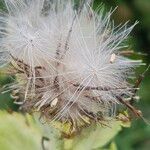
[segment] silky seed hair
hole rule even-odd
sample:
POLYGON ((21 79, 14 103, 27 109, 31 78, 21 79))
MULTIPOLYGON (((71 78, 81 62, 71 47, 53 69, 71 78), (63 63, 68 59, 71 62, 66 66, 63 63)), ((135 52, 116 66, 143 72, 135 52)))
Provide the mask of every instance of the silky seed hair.
POLYGON ((43 116, 52 122, 58 120, 64 123, 70 122, 74 128, 93 121, 101 122, 116 116, 116 110, 121 104, 134 96, 135 87, 131 85, 128 80, 134 78, 134 68, 140 65, 140 61, 131 60, 123 56, 124 53, 128 46, 126 42, 129 34, 137 23, 136 23, 129 27, 128 22, 122 25, 115 26, 113 21, 110 18, 114 10, 106 13, 101 8, 96 12, 92 11, 91 1, 82 1, 76 9, 74 1, 64 0, 4 0, 7 11, 0 13, 0 41, 1 57, 0 62, 1 66, 5 67, 5 70, 8 74, 16 76, 16 80, 12 83, 4 87, 5 91, 12 91, 11 96, 15 99, 15 103, 19 104, 21 109, 27 112, 33 112, 38 111, 43 116))

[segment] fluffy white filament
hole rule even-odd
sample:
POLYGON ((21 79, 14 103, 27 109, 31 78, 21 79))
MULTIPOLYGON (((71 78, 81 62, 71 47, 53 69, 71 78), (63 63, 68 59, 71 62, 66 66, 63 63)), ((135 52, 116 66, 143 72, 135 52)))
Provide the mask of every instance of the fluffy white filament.
POLYGON ((74 8, 74 3, 69 1, 65 1, 35 0, 5 0, 8 12, 0 14, 0 33, 1 55, 1 63, 8 63, 15 60, 18 65, 20 60, 23 64, 27 64, 28 68, 24 71, 28 74, 27 77, 25 87, 20 85, 19 87, 22 87, 24 96, 24 102, 33 100, 32 106, 38 110, 40 110, 45 106, 49 105, 53 109, 58 105, 56 114, 52 117, 54 120, 64 118, 66 119, 71 118, 74 120, 84 119, 82 115, 83 113, 87 116, 95 118, 97 117, 97 113, 101 112, 104 116, 105 114, 109 115, 113 113, 109 112, 115 109, 114 105, 118 103, 117 97, 130 97, 132 94, 131 90, 132 88, 127 80, 133 73, 132 69, 139 64, 139 62, 127 59, 119 54, 120 50, 126 47, 125 41, 132 30, 136 23, 130 27, 126 24, 115 27, 113 22, 110 21, 112 11, 104 14, 101 10, 98 14, 94 12, 90 6, 86 3, 77 9, 74 8), (37 74, 36 71, 38 67, 42 68, 37 74), (38 84, 41 88, 36 88, 38 84), (32 93, 35 97, 31 98, 32 93), (39 92, 40 96, 36 97, 39 92))

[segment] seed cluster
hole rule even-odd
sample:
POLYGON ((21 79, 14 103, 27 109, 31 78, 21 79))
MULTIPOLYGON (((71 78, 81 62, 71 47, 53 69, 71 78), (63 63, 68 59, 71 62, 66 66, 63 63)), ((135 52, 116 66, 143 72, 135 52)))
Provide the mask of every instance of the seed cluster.
POLYGON ((141 61, 133 61, 123 56, 130 53, 130 51, 123 51, 127 46, 125 41, 135 25, 135 24, 129 28, 127 23, 115 27, 112 21, 110 21, 110 17, 113 11, 104 14, 102 9, 95 13, 88 2, 83 3, 76 9, 73 2, 69 1, 62 1, 58 0, 54 1, 48 0, 5 0, 6 5, 8 12, 4 13, 0 16, 0 27, 1 51, 3 54, 0 61, 0 64, 6 64, 7 72, 8 73, 16 77, 15 82, 6 86, 4 90, 12 90, 12 96, 15 100, 15 103, 19 104, 21 109, 27 112, 32 112, 36 111, 41 112, 41 115, 52 121, 59 120, 64 123, 69 122, 75 128, 94 121, 102 122, 108 119, 116 116, 116 111, 119 104, 123 104, 136 113, 136 112, 127 99, 133 99, 137 87, 132 86, 127 80, 134 77, 134 68, 140 65, 141 61))

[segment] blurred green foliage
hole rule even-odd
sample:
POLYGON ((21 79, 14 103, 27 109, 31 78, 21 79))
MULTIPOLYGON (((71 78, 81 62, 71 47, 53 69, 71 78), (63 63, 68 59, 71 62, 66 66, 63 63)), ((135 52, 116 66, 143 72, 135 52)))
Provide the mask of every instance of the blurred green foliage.
MULTIPOLYGON (((99 4, 103 3, 107 8, 108 9, 118 7, 117 9, 112 16, 115 21, 116 24, 122 23, 127 21, 130 20, 130 24, 132 24, 136 21, 139 21, 139 23, 135 28, 132 33, 132 37, 129 41, 132 46, 128 48, 142 53, 146 53, 147 55, 143 57, 142 58, 146 64, 150 64, 150 0, 95 0, 94 4, 94 8, 96 8, 99 4)), ((144 121, 139 119, 140 120, 134 120, 132 125, 131 128, 127 128, 125 129, 114 139, 117 144, 118 149, 121 150, 148 150, 150 147, 150 125, 146 124, 144 121)), ((140 89, 138 93, 140 95, 141 99, 139 103, 135 105, 137 105, 137 107, 141 109, 143 113, 145 118, 150 121, 150 71, 148 71, 140 87, 140 89)), ((17 106, 13 104, 13 102, 9 95, 9 92, 8 94, 4 94, 0 96, 0 109, 5 109, 9 110, 10 108, 14 110, 17 110, 17 106)), ((6 83, 12 82, 11 78, 7 78, 0 74, 0 89, 6 83)), ((138 71, 137 75, 143 72, 146 67, 145 65, 145 67, 141 67, 138 71)), ((1 10, 3 8, 2 4, 3 4, 2 0, 0 0, 0 6, 1 10)))

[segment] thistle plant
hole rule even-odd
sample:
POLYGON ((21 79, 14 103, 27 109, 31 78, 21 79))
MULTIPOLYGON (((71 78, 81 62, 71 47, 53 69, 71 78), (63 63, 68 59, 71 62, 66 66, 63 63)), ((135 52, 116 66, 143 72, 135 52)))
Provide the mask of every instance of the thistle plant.
POLYGON ((92 10, 92 1, 80 1, 77 8, 73 1, 65 0, 4 0, 7 10, 0 13, 0 40, 1 58, 0 63, 7 74, 15 77, 14 82, 4 87, 4 91, 11 91, 11 96, 13 97, 16 104, 20 105, 20 110, 30 113, 39 112, 44 119, 50 123, 57 121, 63 124, 70 124, 70 129, 71 133, 76 132, 84 126, 98 123, 107 125, 113 119, 118 118, 118 109, 123 105, 130 109, 136 115, 141 117, 141 113, 129 102, 134 100, 137 89, 140 82, 138 79, 135 86, 128 81, 134 79, 134 69, 143 63, 139 60, 131 60, 125 56, 131 52, 124 50, 128 48, 126 40, 137 22, 130 26, 128 22, 122 25, 115 26, 114 22, 110 19, 114 9, 108 12, 104 12, 103 6, 96 11, 92 10))

